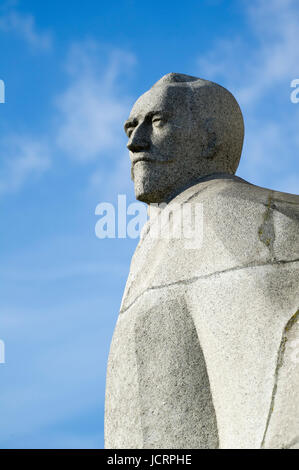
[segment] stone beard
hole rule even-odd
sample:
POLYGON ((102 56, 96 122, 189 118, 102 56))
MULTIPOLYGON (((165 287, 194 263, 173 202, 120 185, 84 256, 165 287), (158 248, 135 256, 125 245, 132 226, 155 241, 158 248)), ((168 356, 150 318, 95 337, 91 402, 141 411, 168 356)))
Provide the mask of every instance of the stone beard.
MULTIPOLYGON (((137 100, 125 125, 131 161, 136 198, 147 203, 164 203, 173 216, 188 204, 194 207, 198 204, 203 208, 203 238, 196 248, 187 246, 184 237, 151 237, 151 227, 156 223, 161 211, 156 211, 147 222, 133 258, 110 350, 107 373, 105 424, 105 448, 189 449, 201 448, 299 448, 299 327, 298 323, 299 285, 299 196, 255 186, 235 176, 242 150, 244 128, 242 115, 236 100, 227 90, 212 82, 180 74, 167 74, 137 100)), ((183 215, 182 225, 190 223, 188 218, 183 215)))

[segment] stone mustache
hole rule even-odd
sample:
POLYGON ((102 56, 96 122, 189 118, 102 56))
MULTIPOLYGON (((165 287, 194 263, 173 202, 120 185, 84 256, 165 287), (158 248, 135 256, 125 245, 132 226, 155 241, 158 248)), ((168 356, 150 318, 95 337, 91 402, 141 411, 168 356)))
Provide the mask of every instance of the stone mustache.
POLYGON ((137 100, 125 125, 131 162, 131 172, 137 200, 158 205, 146 225, 133 257, 109 356, 107 375, 105 423, 106 448, 299 448, 299 331, 298 316, 299 294, 299 196, 283 193, 253 185, 235 175, 241 155, 244 133, 243 117, 237 102, 227 90, 213 82, 185 75, 172 73, 164 76, 148 91, 137 100), (184 238, 150 237, 150 228, 165 209, 175 212, 188 204, 203 208, 203 240, 196 249, 186 247, 184 238), (158 206, 164 202, 164 210, 158 206))

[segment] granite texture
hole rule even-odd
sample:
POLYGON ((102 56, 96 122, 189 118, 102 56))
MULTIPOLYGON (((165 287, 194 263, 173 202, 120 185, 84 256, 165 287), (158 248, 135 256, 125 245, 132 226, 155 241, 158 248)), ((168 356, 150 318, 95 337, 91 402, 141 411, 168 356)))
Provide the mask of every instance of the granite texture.
POLYGON ((244 126, 242 114, 236 100, 227 90, 213 82, 179 74, 167 74, 153 86, 150 90, 140 97, 134 105, 128 119, 125 124, 125 130, 129 139, 128 146, 132 167, 131 174, 134 181, 136 198, 147 203, 157 203, 169 200, 176 194, 203 176, 221 172, 234 174, 240 159, 244 135, 244 126))
MULTIPOLYGON (((223 144, 222 151, 208 158, 201 146, 198 155, 190 149, 189 156, 195 162, 193 166, 199 173, 189 173, 189 179, 179 157, 185 148, 176 141, 177 163, 171 166, 166 163, 161 178, 156 179, 157 169, 153 162, 133 173, 136 195, 147 202, 166 202, 165 207, 152 210, 133 258, 110 350, 107 373, 105 428, 106 448, 294 448, 299 446, 299 401, 298 397, 299 373, 299 334, 298 317, 299 295, 299 197, 255 186, 233 175, 224 164, 224 140, 230 141, 232 170, 237 168, 243 137, 238 111, 235 107, 236 125, 230 135, 226 136, 227 130, 217 136, 223 144), (184 232, 169 237, 165 220, 181 220, 183 229, 190 226, 190 218, 183 208, 200 209, 202 224, 197 226, 192 240, 187 240, 184 232), (167 171, 171 174, 168 185, 164 185, 167 171), (161 228, 159 236, 155 236, 158 223, 161 228), (178 182, 175 168, 182 173, 178 182), (161 225, 162 214, 167 216, 161 225), (152 191, 154 182, 158 190, 152 191)), ((151 90, 168 88, 168 81, 189 79, 184 76, 170 74, 151 90)), ((187 114, 187 122, 194 120, 194 107, 190 117, 179 86, 177 107, 187 114)), ((165 131, 168 136, 156 150, 148 149, 156 157, 167 140, 177 139, 176 128, 165 131)), ((198 122, 210 110, 206 104, 201 114, 199 103, 196 109, 198 122)), ((210 111, 212 116, 224 103, 216 104, 212 98, 210 111)), ((143 123, 145 104, 141 101, 140 109, 138 116, 143 123)), ((137 158, 139 151, 131 147, 131 159, 137 158)), ((197 133, 194 137, 194 148, 199 145, 197 133)), ((154 132, 148 134, 152 143, 154 132)), ((202 86, 210 88, 209 81, 202 86)))

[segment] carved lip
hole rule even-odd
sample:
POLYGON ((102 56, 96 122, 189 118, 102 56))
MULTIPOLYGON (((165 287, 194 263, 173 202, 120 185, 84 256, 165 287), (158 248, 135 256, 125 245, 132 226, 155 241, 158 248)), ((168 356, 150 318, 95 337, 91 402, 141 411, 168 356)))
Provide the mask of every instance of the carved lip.
POLYGON ((138 162, 140 161, 151 162, 155 162, 155 160, 151 158, 144 156, 141 156, 137 157, 132 160, 132 164, 134 165, 138 162))
POLYGON ((167 164, 173 162, 174 160, 173 158, 169 158, 153 157, 147 155, 152 155, 149 153, 141 152, 138 154, 134 155, 131 161, 133 166, 138 162, 140 161, 153 163, 160 164, 167 164))

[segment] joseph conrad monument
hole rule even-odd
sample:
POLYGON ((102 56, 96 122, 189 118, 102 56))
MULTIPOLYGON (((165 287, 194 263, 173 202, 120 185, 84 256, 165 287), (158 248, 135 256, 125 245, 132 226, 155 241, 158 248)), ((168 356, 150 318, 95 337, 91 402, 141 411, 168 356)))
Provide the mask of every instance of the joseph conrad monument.
POLYGON ((164 76, 135 103, 125 126, 136 198, 148 204, 150 217, 144 228, 133 258, 110 350, 107 373, 105 423, 105 448, 167 449, 228 448, 299 448, 299 330, 298 317, 299 295, 299 196, 259 187, 235 176, 241 155, 244 135, 243 117, 238 104, 230 92, 216 83, 187 75, 171 73, 164 76), (152 236, 152 229, 165 213, 171 221, 180 220, 182 230, 174 236, 169 236, 169 224, 161 224, 160 236, 152 236), (195 239, 188 241, 185 234, 190 224, 189 209, 199 213, 201 222, 193 232, 195 239))

